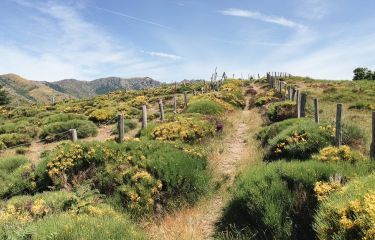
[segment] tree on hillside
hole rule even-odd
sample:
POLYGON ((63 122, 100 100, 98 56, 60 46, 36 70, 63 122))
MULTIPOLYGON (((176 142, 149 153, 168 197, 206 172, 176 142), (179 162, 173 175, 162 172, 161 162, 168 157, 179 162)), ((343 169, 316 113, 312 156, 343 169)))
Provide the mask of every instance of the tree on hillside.
POLYGON ((354 75, 353 80, 375 80, 375 72, 372 71, 367 68, 358 67, 353 71, 354 75))
POLYGON ((10 103, 10 98, 8 92, 6 90, 2 89, 4 87, 0 85, 0 105, 5 105, 10 103))

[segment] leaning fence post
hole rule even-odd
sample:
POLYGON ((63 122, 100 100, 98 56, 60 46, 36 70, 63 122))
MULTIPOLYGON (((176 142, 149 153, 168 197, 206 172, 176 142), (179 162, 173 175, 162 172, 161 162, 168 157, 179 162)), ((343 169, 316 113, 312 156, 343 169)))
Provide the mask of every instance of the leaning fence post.
POLYGON ((147 127, 147 109, 146 105, 143 105, 142 108, 142 129, 148 128, 147 127))
POLYGON ((299 90, 296 90, 296 97, 295 95, 296 101, 297 113, 297 117, 300 118, 301 118, 301 103, 300 94, 299 90))
POLYGON ((160 99, 159 102, 160 118, 160 120, 163 122, 165 120, 164 115, 164 108, 162 99, 160 99))
POLYGON ((336 137, 335 139, 336 147, 340 147, 342 144, 342 109, 343 105, 340 103, 341 104, 337 104, 336 121, 336 137))
POLYGON ((77 134, 77 130, 75 129, 71 129, 69 130, 71 134, 71 139, 73 143, 77 142, 78 139, 77 134))
POLYGON ((315 98, 314 101, 314 110, 315 122, 319 124, 320 120, 319 111, 319 103, 318 98, 315 98))
POLYGON ((307 95, 306 93, 302 93, 301 96, 300 102, 301 100, 300 107, 301 107, 300 112, 300 116, 302 117, 306 117, 306 105, 307 95))
POLYGON ((284 83, 284 100, 287 100, 288 96, 288 92, 287 85, 288 84, 284 83))
POLYGON ((118 131, 118 143, 122 143, 124 140, 124 116, 123 114, 119 114, 117 117, 117 121, 118 127, 117 125, 118 131))
POLYGON ((375 160, 375 111, 373 112, 372 113, 372 141, 370 149, 370 158, 373 160, 375 160))
POLYGON ((184 107, 187 108, 188 104, 188 97, 186 92, 184 92, 184 107))

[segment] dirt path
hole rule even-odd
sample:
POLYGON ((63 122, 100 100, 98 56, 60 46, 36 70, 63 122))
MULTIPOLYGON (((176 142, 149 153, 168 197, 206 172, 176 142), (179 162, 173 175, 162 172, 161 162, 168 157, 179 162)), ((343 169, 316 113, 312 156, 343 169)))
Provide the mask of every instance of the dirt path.
POLYGON ((235 178, 242 168, 249 165, 254 164, 259 160, 259 152, 256 141, 254 139, 254 134, 259 131, 262 121, 260 116, 257 110, 247 110, 248 106, 242 111, 234 114, 227 119, 233 126, 233 132, 226 137, 221 143, 222 148, 212 154, 210 158, 210 164, 214 171, 215 178, 223 182, 221 189, 210 198, 199 202, 195 207, 184 209, 154 222, 147 224, 145 228, 151 239, 161 239, 165 240, 180 239, 210 239, 215 231, 215 223, 217 223, 228 199, 228 190, 233 184, 235 178))

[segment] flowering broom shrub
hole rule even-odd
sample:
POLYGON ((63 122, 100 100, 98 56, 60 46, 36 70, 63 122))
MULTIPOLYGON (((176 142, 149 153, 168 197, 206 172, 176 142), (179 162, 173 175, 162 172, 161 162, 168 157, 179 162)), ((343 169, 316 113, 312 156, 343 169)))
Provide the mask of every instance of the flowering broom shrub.
POLYGON ((215 127, 214 123, 201 117, 198 115, 193 115, 189 116, 185 116, 176 118, 170 122, 163 123, 155 127, 151 134, 151 136, 153 139, 165 141, 174 141, 178 140, 186 142, 192 142, 200 140, 206 137, 214 135, 215 131, 215 127))
POLYGON ((367 240, 375 238, 375 175, 373 174, 366 177, 354 180, 335 193, 331 194, 327 199, 323 201, 315 217, 314 226, 318 238, 330 240, 339 239, 358 239, 367 240))
POLYGON ((363 161, 365 160, 364 156, 359 153, 359 152, 351 150, 352 149, 348 146, 344 145, 338 148, 332 146, 321 149, 318 155, 315 155, 314 158, 316 160, 326 162, 337 162, 341 161, 352 162, 358 162, 363 161))
POLYGON ((129 141, 123 144, 118 144, 114 142, 98 143, 81 143, 77 144, 69 143, 62 144, 46 156, 39 165, 36 172, 38 187, 46 189, 50 187, 71 189, 87 180, 93 181, 94 189, 98 189, 100 193, 110 196, 118 196, 121 202, 121 206, 137 215, 143 213, 149 213, 153 211, 157 202, 168 204, 174 201, 182 201, 194 202, 202 194, 208 190, 209 176, 206 159, 179 149, 170 144, 152 141, 129 141))

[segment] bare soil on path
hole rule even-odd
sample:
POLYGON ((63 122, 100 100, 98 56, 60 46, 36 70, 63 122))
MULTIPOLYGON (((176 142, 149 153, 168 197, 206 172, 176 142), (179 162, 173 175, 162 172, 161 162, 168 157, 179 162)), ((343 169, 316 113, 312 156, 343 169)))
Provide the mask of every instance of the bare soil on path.
POLYGON ((155 239, 171 240, 178 239, 211 239, 215 231, 215 225, 219 220, 223 210, 229 198, 228 190, 233 184, 235 178, 242 169, 250 165, 256 164, 260 158, 260 154, 258 144, 255 139, 255 135, 260 129, 262 122, 260 115, 256 109, 249 110, 247 105, 245 110, 237 112, 227 118, 231 126, 232 133, 227 135, 220 144, 221 145, 210 157, 209 161, 214 173, 215 181, 219 180, 223 183, 220 189, 207 199, 202 200, 193 207, 184 209, 168 215, 161 219, 155 219, 154 221, 146 223, 144 227, 150 238, 155 239))

